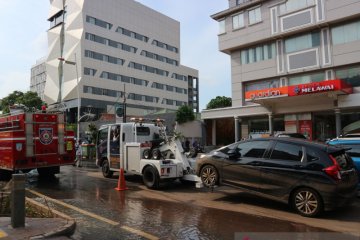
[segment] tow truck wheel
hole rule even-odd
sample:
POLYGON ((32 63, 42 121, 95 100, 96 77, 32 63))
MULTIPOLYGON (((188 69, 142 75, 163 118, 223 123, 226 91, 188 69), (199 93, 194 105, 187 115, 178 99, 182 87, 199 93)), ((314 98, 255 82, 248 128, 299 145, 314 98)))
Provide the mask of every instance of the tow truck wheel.
POLYGON ((161 154, 160 150, 156 148, 157 149, 153 149, 152 151, 152 155, 151 153, 153 159, 158 160, 160 159, 161 155, 161 154))
POLYGON ((102 164, 102 172, 104 177, 107 178, 111 178, 113 175, 113 171, 110 170, 109 164, 107 160, 104 160, 102 164))
POLYGON ((145 149, 143 152, 143 157, 146 159, 150 159, 151 157, 151 153, 150 149, 145 149))
POLYGON ((158 189, 159 187, 159 175, 157 171, 154 167, 150 166, 148 166, 144 169, 143 174, 143 181, 145 185, 149 188, 154 189, 158 189))

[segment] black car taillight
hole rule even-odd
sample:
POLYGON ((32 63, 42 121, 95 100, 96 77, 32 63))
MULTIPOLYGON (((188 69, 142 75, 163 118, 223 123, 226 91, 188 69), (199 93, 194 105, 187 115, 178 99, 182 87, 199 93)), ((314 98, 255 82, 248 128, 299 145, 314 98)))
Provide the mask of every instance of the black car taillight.
POLYGON ((328 175, 334 179, 338 181, 341 180, 340 167, 338 164, 336 159, 331 155, 329 155, 329 156, 333 163, 334 164, 328 167, 323 169, 324 172, 328 175))

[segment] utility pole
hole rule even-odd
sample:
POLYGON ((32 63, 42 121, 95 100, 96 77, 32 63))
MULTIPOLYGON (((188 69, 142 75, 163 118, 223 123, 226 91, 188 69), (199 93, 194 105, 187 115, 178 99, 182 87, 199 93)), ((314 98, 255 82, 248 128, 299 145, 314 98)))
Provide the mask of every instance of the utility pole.
POLYGON ((126 93, 125 86, 126 86, 124 82, 124 90, 123 95, 124 93, 123 100, 123 122, 126 123, 126 93))

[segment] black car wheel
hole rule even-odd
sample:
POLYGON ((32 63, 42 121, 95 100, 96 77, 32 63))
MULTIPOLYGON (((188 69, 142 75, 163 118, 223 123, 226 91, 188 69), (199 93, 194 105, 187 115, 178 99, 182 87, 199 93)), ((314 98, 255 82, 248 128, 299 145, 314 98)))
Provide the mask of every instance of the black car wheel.
POLYGON ((113 175, 113 171, 110 170, 109 164, 107 160, 104 160, 102 164, 102 173, 105 178, 111 178, 113 175))
POLYGON ((202 168, 200 173, 200 177, 203 183, 206 187, 211 187, 218 183, 218 179, 219 179, 218 173, 215 167, 211 165, 207 165, 202 168))
POLYGON ((299 213, 303 216, 309 217, 313 217, 321 213, 323 209, 323 205, 322 200, 320 196, 317 192, 312 189, 308 188, 302 188, 295 191, 292 198, 292 202, 293 206, 296 210, 299 213))
POLYGON ((151 153, 153 159, 158 160, 161 158, 161 154, 160 150, 156 148, 157 149, 153 149, 151 153))
POLYGON ((157 171, 154 167, 150 166, 146 166, 143 172, 143 181, 145 185, 149 188, 154 189, 158 189, 159 187, 159 175, 157 171))

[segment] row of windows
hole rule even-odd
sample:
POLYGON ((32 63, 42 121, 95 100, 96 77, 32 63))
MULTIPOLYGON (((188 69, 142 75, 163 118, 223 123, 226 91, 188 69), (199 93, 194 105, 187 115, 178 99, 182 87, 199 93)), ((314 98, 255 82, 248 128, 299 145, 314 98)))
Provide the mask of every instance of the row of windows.
MULTIPOLYGON (((146 36, 132 31, 121 27, 116 28, 116 32, 147 43, 149 39, 150 38, 146 36)), ((105 28, 110 30, 111 29, 113 25, 107 22, 90 16, 86 16, 86 21, 89 23, 105 28)), ((152 40, 152 45, 177 53, 178 53, 178 48, 175 47, 171 45, 161 42, 157 40, 152 40)))
MULTIPOLYGON (((95 87, 88 86, 84 86, 83 88, 83 92, 85 93, 104 96, 115 97, 119 98, 124 96, 124 94, 122 91, 118 91, 114 90, 95 87)), ((144 95, 133 93, 129 93, 127 97, 127 99, 129 99, 137 101, 143 101, 147 102, 158 103, 159 101, 159 97, 144 95)), ((179 106, 186 105, 186 102, 168 99, 162 99, 162 104, 179 106)))
POLYGON ((275 44, 263 44, 265 45, 261 45, 243 50, 241 52, 241 63, 244 64, 248 64, 261 61, 272 59, 275 57, 275 44))
POLYGON ((137 49, 138 48, 129 45, 118 42, 105 38, 99 36, 94 34, 89 33, 85 33, 85 39, 99 43, 116 48, 122 49, 122 50, 134 53, 136 53, 137 49))
POLYGON ((157 103, 159 102, 159 97, 155 97, 151 96, 143 95, 133 93, 129 93, 127 98, 132 100, 141 101, 157 103))
POLYGON ((332 40, 334 45, 338 44, 342 44, 360 40, 360 21, 356 21, 356 22, 351 23, 332 28, 332 40))
POLYGON ((112 24, 102 20, 92 17, 87 15, 86 18, 86 22, 91 23, 89 24, 94 24, 94 25, 102 27, 110 30, 111 29, 113 25, 112 24))
POLYGON ((143 35, 129 30, 121 27, 118 27, 116 30, 116 32, 120 33, 127 36, 144 42, 148 42, 149 38, 143 35))
POLYGON ((100 78, 112 80, 117 81, 126 82, 124 83, 129 83, 137 85, 146 86, 148 85, 149 81, 136 78, 122 75, 117 74, 108 72, 103 72, 100 74, 100 78))
POLYGON ((299 51, 305 49, 313 48, 316 47, 320 46, 320 32, 314 32, 306 34, 289 38, 285 40, 285 52, 288 53, 299 51))
POLYGON ((288 12, 294 11, 299 9, 304 8, 315 5, 315 0, 300 0, 302 1, 296 0, 287 0, 286 2, 280 5, 280 14, 284 14, 288 12))
POLYGON ((246 83, 245 86, 245 92, 250 91, 266 89, 272 88, 276 88, 280 87, 280 81, 279 79, 276 79, 272 80, 267 80, 258 82, 250 83, 246 83))
POLYGON ((92 58, 98 60, 107 62, 115 64, 122 65, 124 64, 125 60, 123 59, 118 58, 103 54, 88 50, 85 50, 85 57, 92 58))
POLYGON ((159 60, 157 61, 165 62, 172 65, 178 66, 178 61, 177 61, 173 59, 168 58, 154 53, 149 52, 145 50, 144 49, 141 53, 142 56, 145 56, 149 58, 159 60))
POLYGON ((154 45, 158 47, 163 48, 170 51, 177 53, 178 53, 178 48, 175 47, 165 43, 161 42, 157 40, 153 40, 152 43, 152 45, 154 45))
POLYGON ((173 105, 178 106, 186 105, 188 103, 184 102, 175 100, 167 99, 164 98, 162 101, 162 104, 170 105, 173 106, 173 105))
POLYGON ((151 87, 154 88, 164 90, 164 89, 171 92, 175 92, 174 91, 178 93, 187 94, 187 89, 185 89, 173 86, 160 83, 154 82, 151 87))
POLYGON ((94 87, 88 86, 84 86, 83 88, 83 92, 86 93, 97 95, 100 95, 112 97, 119 97, 117 98, 123 97, 123 92, 109 89, 106 89, 94 87))
POLYGON ((179 74, 173 73, 172 76, 172 78, 179 80, 187 81, 188 80, 186 76, 179 74))
MULTIPOLYGON (((248 15, 248 24, 251 25, 262 21, 261 10, 260 6, 246 11, 248 15)), ((245 27, 245 22, 244 17, 245 19, 245 14, 246 13, 242 12, 232 17, 232 28, 235 30, 240 28, 245 27)), ((226 32, 226 26, 225 19, 219 21, 219 34, 227 33, 226 32)))
POLYGON ((128 65, 128 67, 133 68, 139 70, 145 71, 151 73, 167 77, 169 74, 169 72, 168 71, 156 68, 141 64, 133 62, 130 62, 128 65))

